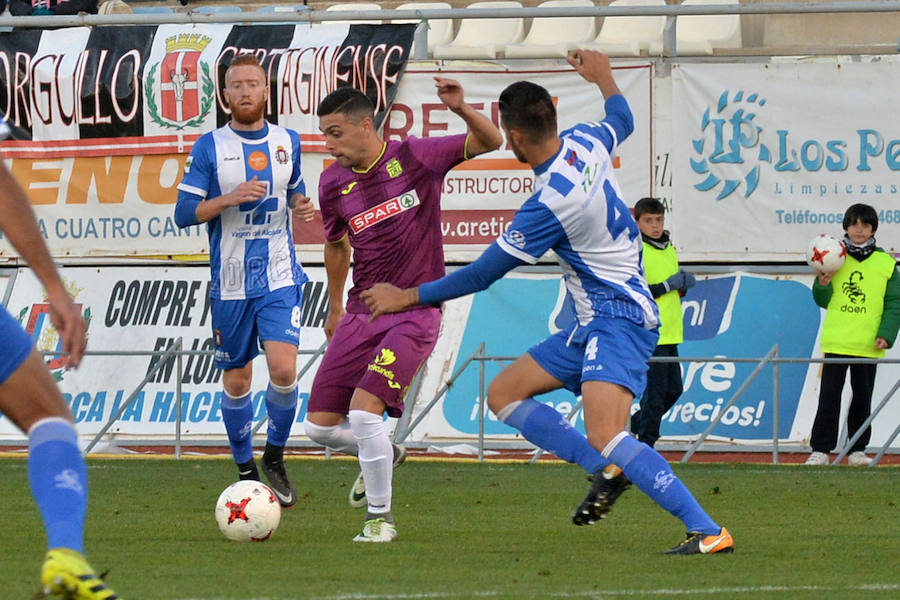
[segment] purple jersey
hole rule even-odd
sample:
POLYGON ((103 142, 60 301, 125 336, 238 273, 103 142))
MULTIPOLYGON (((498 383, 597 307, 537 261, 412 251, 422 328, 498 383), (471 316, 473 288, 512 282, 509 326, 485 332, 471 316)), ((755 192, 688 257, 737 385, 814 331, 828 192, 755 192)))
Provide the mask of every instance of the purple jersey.
POLYGON ((440 202, 443 180, 447 172, 465 159, 465 134, 432 138, 409 137, 402 142, 388 141, 381 157, 367 170, 359 171, 342 167, 336 162, 323 172, 319 180, 319 199, 327 242, 335 242, 348 235, 353 251, 353 286, 348 295, 347 312, 368 313, 368 308, 358 295, 378 282, 386 282, 405 289, 441 277, 445 274, 442 233, 440 223, 440 202))

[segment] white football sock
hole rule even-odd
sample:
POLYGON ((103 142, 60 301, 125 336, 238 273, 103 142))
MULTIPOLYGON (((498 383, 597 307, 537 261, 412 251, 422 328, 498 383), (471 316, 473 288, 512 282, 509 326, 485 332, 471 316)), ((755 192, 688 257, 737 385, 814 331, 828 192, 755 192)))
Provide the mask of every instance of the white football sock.
POLYGON ((349 415, 350 426, 359 448, 359 461, 365 484, 368 512, 376 514, 388 513, 391 509, 393 461, 393 449, 381 416, 363 410, 350 410, 349 415))
POLYGON ((343 453, 356 456, 359 454, 359 448, 355 437, 350 428, 342 425, 328 426, 321 426, 305 420, 304 424, 306 435, 312 440, 324 446, 343 453))

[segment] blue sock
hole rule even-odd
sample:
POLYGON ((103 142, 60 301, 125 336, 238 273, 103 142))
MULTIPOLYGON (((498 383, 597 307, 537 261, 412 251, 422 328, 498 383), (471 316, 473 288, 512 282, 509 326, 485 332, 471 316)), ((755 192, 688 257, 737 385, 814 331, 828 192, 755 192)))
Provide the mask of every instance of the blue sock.
POLYGON ((688 532, 697 532, 705 534, 718 534, 721 528, 706 513, 683 483, 678 479, 665 459, 652 448, 628 435, 624 434, 608 455, 609 460, 618 465, 624 472, 626 477, 660 506, 683 522, 688 532))
POLYGON ((277 386, 270 383, 266 392, 266 408, 268 415, 267 442, 280 448, 286 445, 296 414, 298 394, 296 383, 289 387, 277 386))
POLYGON ((239 398, 233 398, 226 393, 222 397, 221 407, 222 417, 234 460, 238 464, 246 463, 253 458, 252 443, 252 423, 253 411, 249 393, 239 398))
POLYGON ((66 547, 83 553, 83 530, 87 504, 87 469, 77 443, 77 434, 69 422, 59 418, 52 418, 39 421, 29 432, 29 453, 28 472, 31 489, 46 529, 48 548, 66 547))
POLYGON ((505 423, 519 430, 527 440, 544 449, 552 452, 561 459, 578 464, 592 475, 611 463, 596 449, 590 445, 586 437, 572 427, 558 411, 532 398, 526 398, 514 410, 503 419, 505 423))

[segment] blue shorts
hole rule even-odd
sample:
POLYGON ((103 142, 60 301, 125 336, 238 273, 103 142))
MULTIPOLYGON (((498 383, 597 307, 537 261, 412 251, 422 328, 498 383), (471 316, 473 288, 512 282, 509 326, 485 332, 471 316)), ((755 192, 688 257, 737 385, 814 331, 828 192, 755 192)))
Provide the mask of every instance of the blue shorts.
POLYGON ((271 291, 263 296, 241 300, 230 300, 210 299, 211 321, 215 351, 215 365, 224 370, 243 367, 258 355, 261 343, 265 341, 279 341, 299 346, 302 311, 302 287, 294 285, 271 291))
POLYGON ((648 361, 656 346, 658 338, 658 327, 650 330, 625 319, 596 318, 584 327, 575 321, 568 327, 531 348, 528 352, 544 370, 563 383, 565 388, 579 395, 583 381, 604 381, 620 385, 628 389, 636 397, 641 397, 645 389, 648 361))
POLYGON ((0 355, 0 384, 4 383, 26 359, 34 347, 32 340, 17 321, 4 309, 0 308, 0 337, 3 341, 4 349, 0 355))

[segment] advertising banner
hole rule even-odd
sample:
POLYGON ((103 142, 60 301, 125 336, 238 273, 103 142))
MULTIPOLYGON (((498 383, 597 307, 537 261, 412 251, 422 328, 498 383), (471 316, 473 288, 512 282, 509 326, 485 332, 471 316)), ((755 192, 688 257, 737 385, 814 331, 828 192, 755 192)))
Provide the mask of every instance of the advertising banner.
MULTIPOLYGON (((160 360, 149 351, 164 351, 182 337, 184 350, 213 351, 208 299, 209 267, 117 267, 87 268, 81 267, 62 269, 63 279, 88 322, 89 350, 118 353, 106 356, 87 356, 78 370, 64 370, 61 360, 48 356, 48 364, 73 412, 80 434, 92 435, 99 431, 160 360)), ((109 432, 114 433, 172 437, 175 430, 177 369, 176 360, 170 359, 155 373, 109 432)), ((222 391, 221 375, 210 354, 183 356, 182 432, 186 435, 223 434, 219 409, 222 391)), ((30 270, 20 269, 6 309, 17 318, 42 351, 60 351, 59 337, 49 320, 41 286, 30 270)), ((301 369, 325 340, 323 325, 329 308, 324 269, 307 269, 310 280, 303 289, 301 348, 305 353, 297 358, 301 369)), ((268 381, 265 359, 261 356, 253 361, 252 397, 257 421, 265 414, 263 399, 268 381)), ((298 384, 303 410, 316 368, 310 368, 298 384)), ((16 432, 9 419, 1 418, 0 433, 16 432)))
MULTIPOLYGON (((408 136, 425 137, 466 133, 465 123, 440 102, 436 93, 434 78, 438 76, 458 80, 464 89, 466 101, 499 126, 498 96, 506 86, 519 80, 529 80, 545 87, 556 102, 560 131, 582 121, 601 120, 604 116, 604 101, 596 85, 585 81, 566 64, 528 70, 487 63, 462 68, 448 64, 439 69, 411 61, 385 120, 382 133, 385 139, 401 140, 408 136)), ((506 230, 516 209, 534 192, 531 167, 517 160, 509 147, 505 146, 498 150, 464 162, 452 170, 444 180, 442 203, 442 228, 447 259, 451 261, 471 259, 506 230)), ((617 83, 628 101, 635 120, 635 131, 619 148, 614 159, 618 179, 627 198, 646 196, 651 188, 651 69, 649 64, 613 68, 617 83)), ((295 241, 302 249, 311 242, 319 244, 324 240, 321 225, 317 222, 313 224, 295 223, 295 241)), ((333 161, 330 157, 305 156, 304 169, 308 182, 315 182, 322 169, 333 161)), ((310 193, 316 192, 313 184, 310 193)))
POLYGON ((734 64, 674 64, 672 71, 672 163, 674 182, 671 224, 682 261, 731 261, 802 260, 810 239, 822 233, 843 237, 842 218, 845 208, 859 201, 876 207, 879 216, 878 241, 887 251, 900 251, 900 131, 891 99, 900 79, 900 61, 895 57, 880 57, 876 60, 848 62, 836 59, 734 64))
MULTIPOLYGON (((771 444, 776 414, 773 365, 766 365, 750 380, 759 360, 777 345, 778 357, 801 359, 822 356, 818 341, 823 313, 813 302, 810 290, 813 276, 775 277, 742 273, 705 276, 698 272, 698 284, 683 298, 685 339, 680 348, 684 394, 661 421, 662 443, 695 440, 719 414, 722 418, 709 439, 764 448, 771 444), (746 387, 731 408, 725 406, 746 382, 746 387)), ((160 360, 147 351, 165 350, 180 336, 187 351, 212 349, 207 297, 208 270, 203 267, 64 268, 63 277, 89 323, 90 350, 115 351, 116 355, 88 356, 78 371, 65 371, 57 358, 47 357, 49 365, 74 413, 80 435, 94 437, 160 360)), ((476 441, 479 431, 480 367, 484 368, 485 386, 507 363, 568 322, 560 276, 550 273, 516 271, 482 292, 446 303, 440 338, 425 366, 417 396, 408 401, 413 418, 424 417, 408 439, 413 442, 476 441), (458 376, 426 415, 422 413, 458 370, 458 376)), ((170 359, 151 377, 109 432, 117 439, 173 439, 178 414, 176 400, 177 363, 170 359)), ((222 381, 209 356, 183 356, 181 429, 185 439, 225 440, 220 411, 222 381)), ((788 445, 805 447, 817 406, 820 364, 799 362, 778 365, 778 440, 788 445)), ((328 310, 324 268, 311 268, 303 297, 300 369, 307 369, 299 381, 300 406, 292 439, 307 443, 301 426, 318 360, 311 357, 325 342, 323 326, 328 310)), ((31 271, 19 270, 7 309, 19 320, 41 350, 56 351, 60 342, 47 317, 47 304, 31 271)), ((900 399, 893 398, 873 424, 872 446, 884 445, 900 418, 900 399)), ((538 396, 565 416, 574 411, 573 426, 584 431, 583 410, 577 409, 580 398, 565 390, 538 396)), ((252 392, 256 422, 265 416, 266 367, 262 357, 255 359, 252 392)), ((872 407, 878 405, 900 377, 900 365, 884 363, 878 369, 872 407)), ((483 429, 488 442, 521 440, 517 433, 487 412, 483 429)), ((0 440, 23 438, 7 418, 0 416, 0 440)), ((887 358, 900 358, 900 350, 890 349, 887 358)), ((844 413, 850 395, 846 386, 844 413)))
MULTIPOLYGON (((146 154, 71 155, 41 157, 12 157, 9 168, 30 196, 44 237, 55 257, 195 255, 208 252, 206 229, 202 225, 179 229, 172 218, 188 146, 187 140, 181 152, 146 154)), ((433 80, 436 74, 456 79, 463 85, 467 101, 499 124, 497 99, 504 86, 525 78, 545 86, 558 102, 561 129, 583 120, 603 119, 603 99, 595 85, 589 84, 568 67, 531 71, 504 70, 485 76, 487 67, 435 72, 434 68, 410 67, 384 122, 384 136, 388 139, 402 139, 409 135, 424 137, 465 132, 465 123, 438 100, 433 80)), ((508 148, 460 164, 444 182, 442 227, 448 261, 470 260, 507 228, 516 209, 533 191, 532 170, 516 160, 508 148)), ((628 197, 650 193, 650 65, 616 69, 616 79, 628 98, 635 121, 635 131, 621 146, 615 159, 619 180, 628 197)), ((294 239, 305 260, 320 262, 324 234, 320 217, 311 223, 294 222, 294 239)), ((301 158, 308 193, 317 203, 317 183, 322 171, 333 160, 318 147, 309 146, 301 158)), ((0 235, 0 257, 14 252, 0 235)), ((284 113, 281 123, 291 125, 296 113, 284 113)), ((214 125, 212 108, 203 126, 214 125)), ((150 137, 134 138, 149 143, 150 137)), ((316 123, 307 126, 318 132, 316 123)))
MULTIPOLYGON (((812 275, 793 278, 738 274, 698 276, 698 282, 683 299, 685 341, 679 345, 679 354, 687 360, 681 363, 684 393, 674 407, 664 415, 661 426, 662 442, 696 439, 724 409, 722 420, 713 430, 709 439, 747 445, 767 446, 772 443, 775 412, 772 365, 762 368, 730 408, 724 408, 757 367, 758 361, 776 346, 779 358, 822 357, 818 342, 823 312, 814 303, 811 295, 812 275)), ((517 357, 546 336, 559 330, 566 319, 560 278, 550 275, 510 275, 472 298, 454 367, 475 354, 482 342, 489 357, 517 357), (497 323, 515 324, 504 328, 497 323)), ((778 365, 778 438, 785 443, 806 444, 817 405, 820 364, 800 363, 778 365)), ((477 364, 466 369, 434 410, 440 410, 448 430, 429 429, 428 435, 439 437, 478 436, 479 373, 477 364)), ((900 417, 900 399, 889 403, 873 427, 872 445, 884 444, 900 417)), ((900 365, 886 364, 879 367, 873 406, 877 404, 900 377, 900 365)), ((538 397, 566 416, 576 408, 579 399, 563 389, 538 397)), ((520 439, 515 431, 488 413, 485 419, 484 434, 502 439, 520 439)), ((504 362, 486 361, 484 380, 488 383, 503 367, 504 362)), ((572 425, 583 431, 583 409, 575 412, 572 425)), ((892 348, 887 357, 900 357, 900 352, 892 348)), ((640 402, 636 399, 631 411, 636 411, 640 402)))
POLYGON ((225 68, 236 54, 253 53, 267 73, 271 90, 265 118, 300 132, 305 150, 322 151, 315 110, 320 100, 339 86, 351 85, 367 93, 376 108, 376 118, 380 123, 393 98, 410 51, 415 25, 352 25, 336 23, 309 25, 244 26, 228 24, 174 24, 154 26, 86 27, 49 30, 17 30, 0 34, 0 112, 12 127, 17 140, 4 144, 7 157, 40 157, 134 155, 184 153, 198 136, 228 122, 231 113, 222 95, 225 68))

